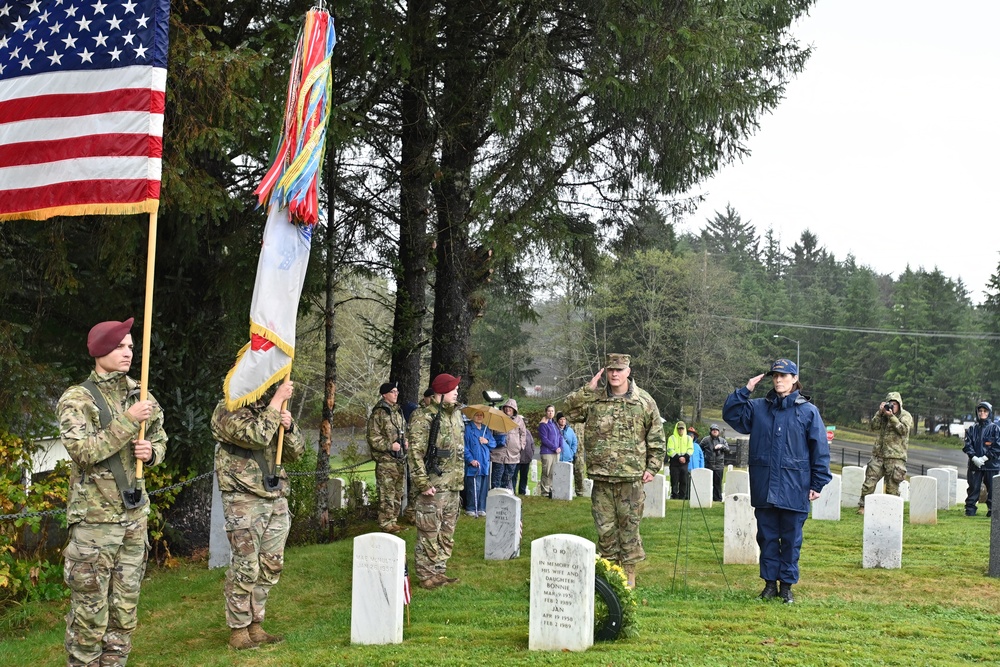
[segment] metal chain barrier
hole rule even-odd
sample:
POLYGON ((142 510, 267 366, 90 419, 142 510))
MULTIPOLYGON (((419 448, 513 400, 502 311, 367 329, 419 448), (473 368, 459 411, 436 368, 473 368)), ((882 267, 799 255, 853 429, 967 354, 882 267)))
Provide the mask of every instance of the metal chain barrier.
MULTIPOLYGON (((0 515, 0 522, 11 521, 29 518, 54 516, 65 514, 66 508, 55 509, 35 512, 28 512, 0 515)), ((290 476, 309 476, 330 475, 353 470, 374 461, 372 458, 362 462, 334 470, 319 471, 285 472, 290 476)), ((215 474, 214 467, 212 470, 184 481, 153 491, 146 492, 151 498, 157 495, 192 484, 215 474)))

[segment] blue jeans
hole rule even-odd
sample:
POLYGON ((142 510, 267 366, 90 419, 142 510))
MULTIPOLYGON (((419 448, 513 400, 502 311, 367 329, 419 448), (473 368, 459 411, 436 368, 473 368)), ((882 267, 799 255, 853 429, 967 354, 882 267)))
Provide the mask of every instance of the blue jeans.
POLYGON ((488 478, 485 475, 465 476, 465 510, 469 512, 485 512, 487 495, 489 490, 488 478))
POLYGON ((491 488, 504 488, 513 490, 512 479, 518 464, 506 464, 494 462, 491 465, 491 488))

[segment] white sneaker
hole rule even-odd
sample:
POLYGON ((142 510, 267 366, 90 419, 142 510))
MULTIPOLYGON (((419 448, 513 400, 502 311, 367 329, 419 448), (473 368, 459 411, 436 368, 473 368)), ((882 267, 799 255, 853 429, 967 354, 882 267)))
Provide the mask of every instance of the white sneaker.
POLYGON ((480 511, 478 514, 479 517, 486 517, 486 512, 484 511, 480 511))
POLYGON ((471 517, 474 518, 478 517, 477 516, 477 513, 474 511, 467 511, 466 514, 471 517))

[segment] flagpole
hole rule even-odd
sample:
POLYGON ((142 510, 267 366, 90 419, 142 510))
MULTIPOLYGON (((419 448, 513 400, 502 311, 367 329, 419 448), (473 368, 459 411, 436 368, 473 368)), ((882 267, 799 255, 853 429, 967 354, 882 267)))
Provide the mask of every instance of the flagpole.
MULTIPOLYGON (((143 325, 143 335, 141 359, 140 394, 139 401, 147 401, 150 351, 154 276, 156 249, 157 226, 158 212, 155 210, 149 213, 149 233, 147 253, 146 284, 145 291, 143 325)), ((143 461, 136 458, 136 490, 143 477, 143 461)), ((139 440, 143 440, 145 435, 146 421, 140 422, 139 440)))
MULTIPOLYGON (((285 428, 283 423, 279 425, 275 465, 275 474, 277 474, 277 468, 281 465, 283 444, 285 428)), ((285 411, 287 409, 288 401, 287 399, 281 403, 281 411, 285 411)), ((283 381, 288 383, 290 380, 290 369, 283 381)))

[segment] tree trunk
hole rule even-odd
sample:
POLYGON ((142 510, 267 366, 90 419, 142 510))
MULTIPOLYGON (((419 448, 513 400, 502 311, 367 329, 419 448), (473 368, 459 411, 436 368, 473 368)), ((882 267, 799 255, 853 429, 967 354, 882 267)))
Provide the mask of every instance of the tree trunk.
POLYGON ((434 171, 435 131, 429 120, 428 101, 432 93, 430 79, 430 55, 434 40, 430 3, 425 0, 407 3, 406 31, 412 45, 411 68, 404 82, 400 102, 401 128, 400 203, 399 260, 395 270, 396 291, 390 377, 399 383, 400 403, 420 400, 423 388, 420 377, 422 347, 428 343, 423 334, 423 322, 427 308, 427 275, 431 240, 427 232, 429 212, 429 190, 434 171))

